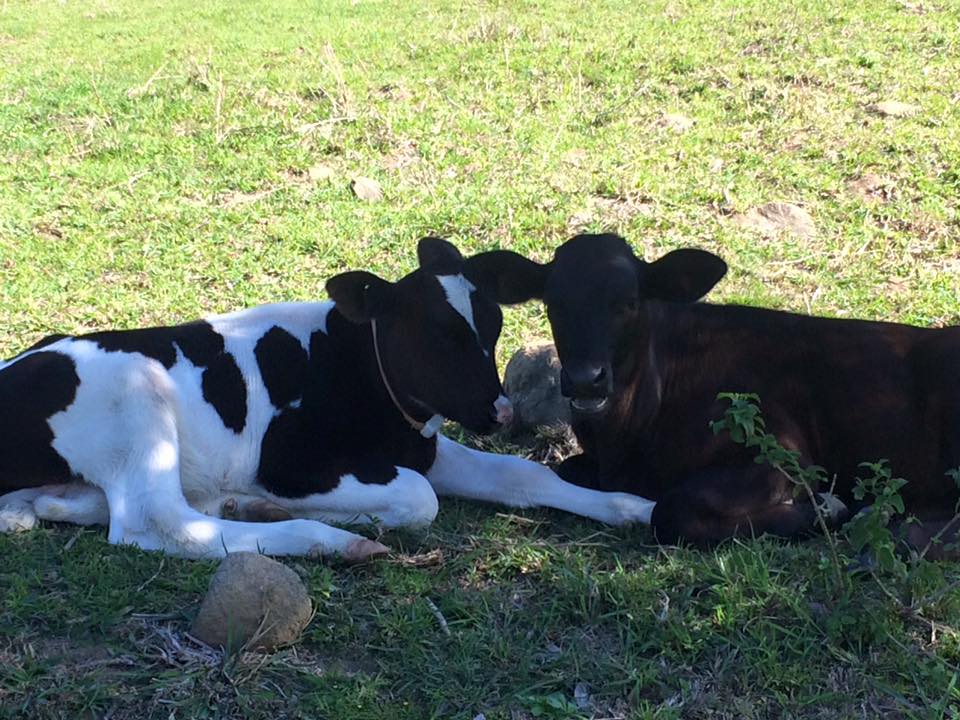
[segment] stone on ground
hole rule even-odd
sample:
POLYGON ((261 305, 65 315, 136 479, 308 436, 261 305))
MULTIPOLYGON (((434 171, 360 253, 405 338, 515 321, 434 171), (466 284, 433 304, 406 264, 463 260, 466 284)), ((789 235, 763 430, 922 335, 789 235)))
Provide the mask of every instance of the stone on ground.
POLYGON ((37 517, 31 504, 23 501, 14 501, 0 508, 0 533, 12 533, 23 532, 34 528, 37 524, 37 517))
POLYGON ((504 388, 514 407, 514 417, 509 429, 514 434, 533 432, 539 427, 570 424, 569 401, 560 394, 560 374, 561 366, 554 345, 543 341, 527 346, 517 351, 507 364, 504 376, 504 388))
POLYGON ((250 552, 230 553, 221 563, 213 578, 191 629, 191 635, 211 646, 234 650, 244 647, 269 651, 294 642, 312 618, 312 605, 305 586, 295 572, 281 563, 259 554, 250 552))

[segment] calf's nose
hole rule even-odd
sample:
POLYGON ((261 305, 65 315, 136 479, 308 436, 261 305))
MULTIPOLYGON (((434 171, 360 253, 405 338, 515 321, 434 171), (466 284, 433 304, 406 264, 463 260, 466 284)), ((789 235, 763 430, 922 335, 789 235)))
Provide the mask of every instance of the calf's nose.
POLYGON ((505 396, 501 394, 494 403, 493 417, 498 424, 503 425, 507 425, 512 421, 514 413, 513 406, 510 400, 505 396))
MULTIPOLYGON (((563 372, 566 378, 560 378, 568 380, 570 392, 565 394, 571 397, 605 397, 609 392, 609 374, 605 364, 586 363, 564 368, 563 372)), ((566 389, 561 386, 561 390, 566 389)))

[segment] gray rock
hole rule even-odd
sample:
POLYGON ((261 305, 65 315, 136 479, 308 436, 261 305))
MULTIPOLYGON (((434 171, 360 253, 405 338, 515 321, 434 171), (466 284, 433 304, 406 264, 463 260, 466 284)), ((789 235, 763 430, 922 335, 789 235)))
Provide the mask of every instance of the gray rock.
POLYGON ((295 641, 311 619, 313 610, 306 588, 295 572, 281 563, 267 557, 251 552, 230 553, 222 562, 211 580, 210 586, 191 629, 191 634, 208 645, 233 650, 246 646, 251 649, 271 650, 295 641))
POLYGON ((548 342, 541 341, 526 346, 515 353, 508 363, 504 375, 504 388, 514 407, 514 418, 508 430, 513 434, 532 432, 541 427, 564 426, 570 423, 569 401, 560 394, 560 374, 561 366, 554 345, 548 342))
POLYGON ((35 527, 38 520, 32 505, 28 502, 22 501, 14 501, 0 507, 0 533, 14 533, 27 531, 35 527))

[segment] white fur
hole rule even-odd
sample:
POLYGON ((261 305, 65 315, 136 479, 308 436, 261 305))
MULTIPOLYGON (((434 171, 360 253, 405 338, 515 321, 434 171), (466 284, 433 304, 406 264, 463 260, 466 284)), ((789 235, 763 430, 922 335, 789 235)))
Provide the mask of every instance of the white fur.
POLYGON ((541 506, 559 509, 614 525, 636 522, 649 524, 655 503, 642 497, 616 492, 603 492, 580 487, 565 481, 545 466, 518 457, 482 452, 464 447, 447 438, 439 436, 436 459, 427 476, 438 495, 449 495, 502 504, 520 508, 541 506))
POLYGON ((398 467, 396 477, 386 485, 362 484, 351 473, 342 477, 337 488, 327 493, 307 496, 303 498, 283 498, 267 493, 263 494, 265 498, 298 516, 342 524, 376 523, 385 527, 421 527, 429 525, 435 519, 438 509, 438 501, 432 486, 424 476, 408 468, 398 467))
POLYGON ((476 336, 478 332, 475 323, 470 295, 477 288, 461 274, 455 275, 439 275, 435 277, 443 288, 449 305, 460 315, 464 318, 476 336))
POLYGON ((103 490, 80 482, 41 488, 43 492, 33 503, 34 510, 39 518, 52 521, 67 522, 83 525, 109 525, 109 510, 103 490))

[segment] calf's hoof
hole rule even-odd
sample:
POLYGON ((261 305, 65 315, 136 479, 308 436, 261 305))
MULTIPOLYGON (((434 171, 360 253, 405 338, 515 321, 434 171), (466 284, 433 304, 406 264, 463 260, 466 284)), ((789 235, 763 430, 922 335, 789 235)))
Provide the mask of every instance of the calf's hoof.
POLYGON ((634 523, 650 524, 655 503, 640 496, 631 495, 626 493, 611 493, 609 507, 611 515, 609 523, 613 525, 622 525, 634 523))
POLYGON ((282 507, 266 499, 256 499, 245 502, 239 502, 237 498, 232 497, 225 499, 221 506, 221 518, 231 520, 249 522, 279 522, 293 519, 293 515, 282 507))
MULTIPOLYGON (((388 547, 378 542, 369 539, 361 538, 348 545, 343 552, 339 553, 337 556, 344 564, 356 564, 368 561, 376 557, 387 555, 391 551, 388 547)), ((311 549, 310 555, 315 556, 328 555, 331 553, 324 553, 323 548, 318 545, 311 549)))
POLYGON ((373 558, 389 554, 390 550, 387 546, 375 541, 367 539, 362 539, 351 544, 341 556, 344 562, 351 564, 364 562, 373 558))
POLYGON ((828 526, 834 529, 840 527, 850 516, 849 510, 844 502, 833 494, 826 492, 818 493, 821 508, 828 526))

